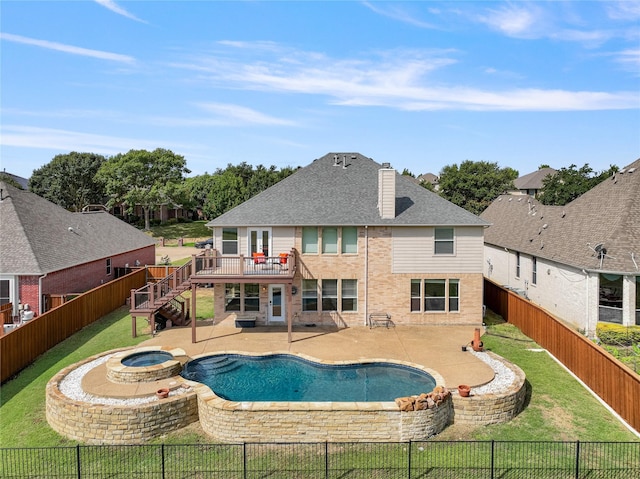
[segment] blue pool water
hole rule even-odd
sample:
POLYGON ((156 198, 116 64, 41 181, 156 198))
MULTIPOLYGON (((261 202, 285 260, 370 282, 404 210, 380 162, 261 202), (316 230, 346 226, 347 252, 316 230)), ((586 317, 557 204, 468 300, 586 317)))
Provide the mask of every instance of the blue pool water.
POLYGON ((171 353, 163 351, 144 351, 142 352, 134 353, 121 360, 122 364, 126 366, 141 367, 150 366, 160 364, 166 361, 173 359, 173 355, 171 353))
POLYGON ((392 401, 397 397, 413 395, 431 391, 436 385, 433 376, 414 368, 390 363, 376 363, 341 365, 324 365, 293 356, 282 354, 256 357, 230 354, 203 357, 189 362, 185 366, 181 374, 184 378, 205 384, 221 398, 236 401, 288 401, 323 402, 328 401, 343 402, 392 401))

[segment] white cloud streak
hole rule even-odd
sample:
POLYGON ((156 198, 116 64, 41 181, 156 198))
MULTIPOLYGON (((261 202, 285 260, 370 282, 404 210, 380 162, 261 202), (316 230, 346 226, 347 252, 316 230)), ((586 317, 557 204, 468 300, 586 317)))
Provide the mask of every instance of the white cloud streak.
POLYGON ((131 64, 135 63, 135 58, 129 56, 102 51, 83 48, 45 40, 40 40, 7 33, 0 33, 0 39, 11 42, 35 46, 47 49, 75 55, 83 56, 122 63, 131 64))
POLYGON ((381 55, 381 61, 331 59, 315 53, 300 52, 270 61, 263 60, 244 63, 236 56, 199 58, 188 64, 171 65, 176 68, 199 71, 201 81, 233 89, 315 95, 323 95, 329 98, 329 103, 347 106, 380 106, 402 110, 420 111, 431 110, 510 111, 571 111, 629 109, 637 108, 637 92, 572 91, 559 89, 517 88, 491 91, 467 86, 448 85, 430 79, 431 74, 457 62, 442 52, 391 51, 381 55))
POLYGON ((95 0, 95 2, 104 7, 115 13, 123 16, 130 19, 143 23, 147 23, 147 22, 137 17, 126 10, 117 4, 112 0, 95 0))

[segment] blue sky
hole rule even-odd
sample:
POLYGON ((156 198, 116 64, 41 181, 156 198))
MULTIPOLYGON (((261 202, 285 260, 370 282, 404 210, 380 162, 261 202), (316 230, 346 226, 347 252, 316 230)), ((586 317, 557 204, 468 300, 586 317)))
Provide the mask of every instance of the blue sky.
POLYGON ((438 173, 444 166, 468 160, 496 162, 527 174, 543 163, 557 168, 588 163, 598 172, 614 164, 622 167, 640 157, 640 1, 385 2, 165 1, 5 1, 0 2, 1 108, 1 168, 24 178, 59 154, 77 151, 112 155, 134 149, 167 148, 185 157, 193 176, 244 161, 254 165, 303 166, 331 151, 354 151, 413 173, 438 173))

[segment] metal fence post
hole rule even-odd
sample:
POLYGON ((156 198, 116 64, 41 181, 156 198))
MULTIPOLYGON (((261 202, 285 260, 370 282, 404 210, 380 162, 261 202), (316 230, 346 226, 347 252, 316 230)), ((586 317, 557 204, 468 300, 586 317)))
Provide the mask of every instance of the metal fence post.
POLYGON ((77 478, 80 479, 81 479, 81 469, 80 450, 80 444, 76 445, 76 456, 77 474, 77 478))
POLYGON ((328 441, 325 441, 325 479, 328 479, 329 477, 329 465, 328 446, 328 441))
POLYGON ((246 479, 247 477, 247 459, 246 446, 246 442, 243 442, 243 478, 246 479))
POLYGON ((578 439, 576 442, 576 449, 575 470, 575 478, 577 479, 579 478, 580 464, 580 442, 578 439))
POLYGON ((162 479, 165 479, 165 444, 163 443, 161 447, 161 465, 162 475, 162 479))
POLYGON ((495 440, 491 440, 491 448, 490 465, 491 473, 490 475, 491 479, 495 479, 495 440))
POLYGON ((412 442, 413 441, 409 440, 408 445, 408 474, 406 478, 411 479, 412 456, 412 442))

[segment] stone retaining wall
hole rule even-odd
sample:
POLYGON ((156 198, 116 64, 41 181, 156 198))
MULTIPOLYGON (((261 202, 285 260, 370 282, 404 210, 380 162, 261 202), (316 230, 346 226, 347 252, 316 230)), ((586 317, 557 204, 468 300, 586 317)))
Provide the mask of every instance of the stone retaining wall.
POLYGON ((437 408, 417 411, 401 412, 395 402, 364 402, 360 403, 326 402, 234 402, 219 398, 207 386, 197 386, 200 423, 204 431, 216 441, 229 442, 382 442, 392 442, 425 439, 441 432, 449 423, 452 413, 452 402, 449 398, 437 408))
POLYGON ((453 397, 454 422, 459 424, 480 425, 487 425, 507 422, 521 412, 524 406, 526 394, 525 374, 518 366, 492 353, 487 352, 493 359, 501 362, 515 374, 515 379, 512 384, 499 393, 484 393, 475 395, 472 387, 470 397, 461 397, 455 393, 453 397))
POLYGON ((168 432, 182 428, 198 420, 197 400, 194 390, 163 399, 137 405, 105 405, 74 401, 60 392, 59 385, 66 375, 79 366, 98 358, 98 355, 64 369, 50 380, 46 389, 46 417, 49 424, 55 431, 68 438, 90 444, 131 444, 144 442, 168 432))

